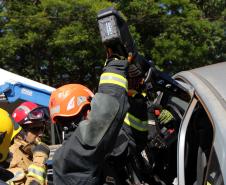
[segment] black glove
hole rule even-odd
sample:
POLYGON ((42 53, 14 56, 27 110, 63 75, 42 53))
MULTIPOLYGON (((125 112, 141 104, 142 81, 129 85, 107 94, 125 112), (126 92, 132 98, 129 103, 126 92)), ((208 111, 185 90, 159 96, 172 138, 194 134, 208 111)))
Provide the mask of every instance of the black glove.
POLYGON ((2 183, 1 179, 2 180, 5 182, 13 178, 14 176, 14 174, 13 173, 9 171, 4 168, 0 167, 0 184, 2 185, 3 184, 4 185, 6 183, 2 183))
POLYGON ((145 73, 147 72, 149 68, 149 64, 144 57, 138 54, 134 57, 134 59, 129 63, 128 72, 129 78, 144 78, 145 73))

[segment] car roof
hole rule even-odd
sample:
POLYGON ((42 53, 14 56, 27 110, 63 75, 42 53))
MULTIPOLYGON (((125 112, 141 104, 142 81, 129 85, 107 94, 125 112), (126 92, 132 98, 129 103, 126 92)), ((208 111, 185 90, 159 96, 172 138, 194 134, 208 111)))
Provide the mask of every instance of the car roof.
POLYGON ((214 145, 218 158, 222 171, 225 182, 226 180, 226 62, 222 62, 216 64, 181 72, 175 75, 175 78, 179 78, 188 83, 194 88, 195 93, 200 101, 202 102, 206 110, 210 116, 214 125, 215 137, 214 141, 214 145))
POLYGON ((220 63, 203 67, 191 70, 190 72, 197 76, 204 81, 213 87, 226 102, 226 62, 221 62, 223 63, 220 63))
POLYGON ((220 102, 226 106, 226 62, 222 62, 220 63, 214 64, 194 69, 187 71, 183 71, 175 75, 176 78, 180 77, 191 84, 194 89, 198 92, 205 91, 205 89, 200 88, 200 84, 202 83, 206 88, 210 89, 219 100, 220 102))

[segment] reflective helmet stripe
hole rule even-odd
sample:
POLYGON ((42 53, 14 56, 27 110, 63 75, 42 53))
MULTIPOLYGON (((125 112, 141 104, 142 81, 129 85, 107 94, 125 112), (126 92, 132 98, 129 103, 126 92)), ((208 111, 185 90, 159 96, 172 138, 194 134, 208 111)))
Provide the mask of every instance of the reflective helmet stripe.
POLYGON ((45 169, 41 167, 37 166, 33 164, 31 164, 28 168, 28 176, 34 177, 35 178, 42 182, 44 182, 46 175, 45 169))
POLYGON ((19 110, 20 109, 24 110, 27 115, 31 110, 30 109, 30 108, 24 105, 22 105, 17 108, 19 110))
POLYGON ((142 121, 129 113, 127 113, 125 118, 124 120, 124 124, 128 124, 126 125, 130 126, 139 131, 147 131, 148 129, 148 122, 146 121, 142 121))
POLYGON ((121 75, 115 73, 111 73, 107 72, 108 73, 104 73, 101 75, 99 84, 105 84, 107 83, 117 85, 123 88, 127 91, 128 91, 128 82, 126 78, 121 75))

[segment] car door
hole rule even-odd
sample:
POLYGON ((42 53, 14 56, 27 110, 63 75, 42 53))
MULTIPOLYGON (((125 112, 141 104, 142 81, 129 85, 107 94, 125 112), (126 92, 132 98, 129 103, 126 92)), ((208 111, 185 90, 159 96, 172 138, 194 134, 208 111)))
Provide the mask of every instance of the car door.
POLYGON ((186 113, 182 121, 180 131, 178 137, 178 180, 179 184, 184 185, 200 185, 204 184, 205 178, 206 176, 213 144, 214 130, 213 124, 211 121, 210 114, 206 111, 205 107, 199 98, 195 95, 192 100, 186 113))
POLYGON ((161 104, 162 108, 167 110, 173 115, 174 119, 169 123, 165 125, 159 125, 161 134, 164 135, 164 140, 166 144, 167 142, 167 147, 163 149, 152 149, 151 153, 154 158, 154 166, 155 175, 159 177, 165 184, 171 184, 177 176, 177 151, 178 133, 180 126, 182 120, 187 111, 192 99, 193 95, 193 90, 191 86, 181 81, 176 81, 181 84, 186 91, 181 91, 180 94, 169 91, 166 90, 159 95, 154 103, 161 104), (166 129, 168 134, 165 133, 166 129))
POLYGON ((209 185, 224 185, 223 174, 221 169, 220 166, 217 154, 216 155, 216 151, 214 147, 213 147, 210 159, 209 160, 209 165, 207 171, 206 179, 204 184, 209 185))
MULTIPOLYGON (((177 121, 177 124, 180 126, 178 134, 177 151, 177 161, 174 163, 177 163, 177 176, 178 184, 183 185, 200 185, 204 183, 207 174, 207 170, 213 144, 213 124, 211 120, 211 117, 204 103, 195 91, 195 89, 184 79, 181 76, 180 78, 176 78, 179 83, 183 85, 187 90, 187 94, 177 96, 177 94, 173 94, 164 92, 159 100, 160 104, 162 105, 172 113, 177 121)), ((169 179, 168 183, 172 182, 174 175, 172 175, 172 178, 169 179)), ((171 172, 174 169, 170 168, 171 172)), ((171 175, 172 172, 168 174, 171 175)))

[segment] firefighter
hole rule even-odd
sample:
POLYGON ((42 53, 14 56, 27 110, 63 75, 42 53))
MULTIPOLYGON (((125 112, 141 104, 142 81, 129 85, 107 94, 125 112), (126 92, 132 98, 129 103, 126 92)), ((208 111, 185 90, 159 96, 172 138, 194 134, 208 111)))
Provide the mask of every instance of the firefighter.
POLYGON ((6 181, 12 178, 13 178, 13 174, 6 170, 9 164, 8 165, 8 160, 10 157, 9 153, 9 149, 11 142, 16 135, 21 131, 21 127, 17 124, 15 123, 11 117, 8 112, 3 109, 0 108, 0 184, 6 184, 2 181, 6 181))
MULTIPOLYGON (((52 121, 62 126, 67 139, 59 150, 55 154, 53 158, 53 176, 55 184, 101 184, 103 179, 99 178, 104 175, 102 170, 105 166, 109 156, 114 158, 117 156, 130 156, 141 151, 144 147, 147 141, 148 130, 147 119, 147 109, 146 98, 140 93, 136 93, 128 96, 127 73, 127 61, 119 60, 109 60, 100 79, 98 92, 93 98, 93 93, 87 88, 78 84, 68 84, 57 89, 51 94, 49 106, 52 121)), ((131 88, 141 81, 139 80, 134 84, 131 88)), ((133 80, 133 85, 136 80, 133 80)))
MULTIPOLYGON (((98 91, 95 95, 87 88, 78 84, 71 84, 65 85, 57 89, 51 94, 49 106, 51 118, 53 122, 61 125, 65 134, 66 138, 63 143, 62 147, 57 150, 53 158, 53 174, 54 184, 96 184, 109 183, 104 181, 103 177, 110 174, 103 174, 103 170, 106 166, 106 161, 111 160, 111 157, 122 156, 128 156, 141 151, 144 147, 147 141, 148 130, 147 119, 147 109, 146 98, 140 93, 136 93, 128 97, 127 67, 128 65, 126 60, 118 60, 114 59, 108 61, 101 76, 98 91)), ((138 85, 135 83, 140 83, 140 80, 133 80, 131 88, 138 85)))
POLYGON ((16 122, 20 124, 23 129, 17 136, 14 140, 14 142, 10 148, 10 153, 12 154, 12 158, 10 162, 9 170, 14 174, 14 178, 7 183, 12 184, 27 184, 25 185, 33 184, 37 184, 39 185, 46 184, 46 168, 45 163, 48 158, 50 152, 49 147, 45 144, 41 142, 41 137, 44 131, 45 127, 47 123, 47 115, 44 107, 39 107, 38 105, 31 102, 24 102, 18 106, 13 112, 12 116, 16 122))
POLYGON ((64 141, 66 141, 70 136, 74 130, 78 127, 78 123, 83 120, 87 119, 88 112, 89 112, 91 108, 90 106, 91 100, 94 96, 93 92, 86 87, 80 84, 69 84, 62 86, 57 89, 51 94, 49 107, 50 109, 50 113, 52 121, 52 123, 59 125, 62 131, 63 131, 62 136, 64 141))
MULTIPOLYGON (((56 123, 61 126, 64 134, 64 141, 66 141, 77 127, 79 122, 87 119, 88 112, 90 111, 91 107, 90 105, 93 94, 88 88, 82 85, 78 84, 69 84, 61 87, 57 89, 52 94, 50 100, 50 109, 52 121, 54 123, 56 123), (75 101, 76 99, 77 103, 75 101)), ((129 152, 127 156, 135 152, 141 151, 144 147, 147 140, 147 135, 148 131, 147 124, 147 106, 146 101, 144 96, 139 93, 134 94, 129 96, 130 108, 124 120, 124 124, 117 139, 116 145, 121 147, 114 147, 114 151, 111 157, 118 161, 119 157, 114 157, 120 155, 126 156, 122 153, 129 152)), ((54 172, 58 169, 54 167, 54 172)), ((106 176, 113 175, 108 173, 106 176)), ((105 170, 108 171, 108 169, 105 170)))
MULTIPOLYGON (((76 125, 78 126, 71 135, 56 152, 53 158, 53 172, 54 184, 95 184, 99 184, 105 157, 111 152, 113 148, 124 119, 129 107, 128 99, 127 95, 128 89, 127 72, 128 64, 127 60, 112 60, 108 60, 100 79, 98 90, 90 103, 90 99, 91 94, 79 97, 72 96, 68 99, 68 103, 63 107, 57 102, 57 98, 66 99, 70 94, 69 90, 59 93, 52 93, 49 105, 51 118, 57 122, 63 123, 68 121, 69 125, 72 120, 72 125, 76 125), (82 120, 86 114, 88 119, 81 121, 78 125, 76 123, 78 117, 72 115, 67 118, 69 119, 62 119, 60 112, 64 109, 69 111, 89 100, 91 108, 90 112, 85 111, 79 116, 82 120)), ((75 128, 76 126, 71 126, 75 128)))

